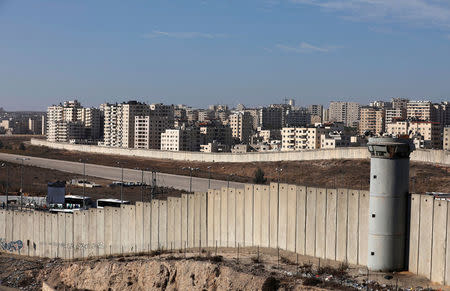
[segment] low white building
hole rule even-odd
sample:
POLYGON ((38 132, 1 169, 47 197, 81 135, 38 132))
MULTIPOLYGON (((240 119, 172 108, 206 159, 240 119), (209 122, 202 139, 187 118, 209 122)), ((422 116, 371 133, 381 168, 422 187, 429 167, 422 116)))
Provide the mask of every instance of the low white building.
POLYGON ((166 129, 165 132, 161 134, 161 150, 172 151, 200 151, 200 135, 199 128, 195 127, 191 127, 185 128, 184 127, 177 129, 166 129))

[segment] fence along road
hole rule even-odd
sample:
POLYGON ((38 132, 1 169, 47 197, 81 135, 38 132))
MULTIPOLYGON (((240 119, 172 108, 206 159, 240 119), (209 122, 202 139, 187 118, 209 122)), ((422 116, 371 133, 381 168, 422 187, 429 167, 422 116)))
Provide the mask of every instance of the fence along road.
MULTIPOLYGON (((18 158, 29 158, 24 161, 24 165, 33 166, 61 171, 81 175, 83 174, 83 163, 26 156, 2 153, 0 153, 0 160, 13 163, 19 163, 18 158)), ((180 190, 189 191, 190 187, 190 177, 188 176, 163 173, 157 172, 157 186, 170 187, 180 190)), ((117 181, 121 181, 121 168, 86 163, 86 176, 97 177, 117 181)), ((192 177, 192 192, 208 192, 208 178, 202 178, 192 177)), ((124 168, 124 182, 141 182, 142 174, 141 170, 137 170, 124 168)), ((223 187, 227 187, 228 182, 223 180, 217 180, 211 179, 211 189, 219 189, 223 187)), ((245 183, 232 182, 231 180, 228 185, 232 188, 244 188, 245 183)), ((144 180, 147 184, 151 182, 151 171, 144 171, 144 180)))

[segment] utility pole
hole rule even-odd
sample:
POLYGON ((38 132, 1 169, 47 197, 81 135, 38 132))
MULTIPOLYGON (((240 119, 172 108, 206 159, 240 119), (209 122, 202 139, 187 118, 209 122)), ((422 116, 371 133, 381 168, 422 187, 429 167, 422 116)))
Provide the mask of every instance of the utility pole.
POLYGON ((118 164, 121 168, 121 179, 120 192, 120 196, 121 202, 123 205, 123 192, 124 176, 124 171, 123 162, 122 164, 119 160, 117 163, 117 166, 118 164))
POLYGON ((21 208, 23 208, 23 192, 24 194, 23 187, 23 178, 24 166, 24 162, 25 160, 29 160, 29 158, 16 158, 16 160, 21 160, 21 171, 20 188, 20 192, 21 198, 20 205, 21 203, 21 208))
POLYGON ((141 169, 141 175, 142 173, 141 178, 141 200, 143 203, 144 197, 144 169, 141 169))
POLYGON ((211 187, 211 166, 206 167, 208 168, 209 175, 208 178, 208 189, 212 188, 211 187))
POLYGON ((152 170, 152 188, 150 200, 151 201, 153 200, 156 190, 157 185, 155 184, 157 183, 156 176, 157 178, 156 173, 158 173, 154 170, 152 170))
POLYGON ((185 167, 181 168, 184 170, 189 170, 190 172, 190 178, 189 191, 191 194, 192 190, 192 172, 195 170, 199 170, 199 168, 185 167))
POLYGON ((85 200, 86 200, 85 194, 86 182, 86 160, 84 159, 80 159, 80 162, 83 162, 83 207, 84 211, 86 208, 86 204, 85 200))

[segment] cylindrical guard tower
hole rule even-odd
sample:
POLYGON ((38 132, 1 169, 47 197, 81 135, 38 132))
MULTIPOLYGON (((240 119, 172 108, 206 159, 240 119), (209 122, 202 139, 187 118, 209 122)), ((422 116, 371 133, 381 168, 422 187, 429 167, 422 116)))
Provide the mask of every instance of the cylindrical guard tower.
POLYGON ((405 265, 407 200, 409 189, 409 159, 410 153, 414 150, 414 146, 409 139, 403 139, 388 137, 382 137, 378 138, 369 138, 368 148, 371 155, 370 188, 368 253, 368 269, 375 271, 388 271, 403 270, 405 265))

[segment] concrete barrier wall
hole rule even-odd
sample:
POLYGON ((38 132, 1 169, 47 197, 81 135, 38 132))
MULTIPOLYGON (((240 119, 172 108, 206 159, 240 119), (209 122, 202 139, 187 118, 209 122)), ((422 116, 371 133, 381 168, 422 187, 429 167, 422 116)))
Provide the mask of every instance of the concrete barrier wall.
MULTIPOLYGON (((369 153, 366 147, 348 147, 340 148, 302 151, 249 153, 238 154, 224 153, 181 152, 135 149, 116 148, 86 145, 80 145, 61 143, 55 143, 40 139, 31 139, 31 144, 37 146, 43 146, 58 149, 91 153, 141 157, 145 158, 166 159, 185 161, 216 162, 234 162, 238 163, 259 162, 284 161, 319 160, 340 159, 369 159, 369 153)), ((411 161, 439 164, 446 165, 450 165, 450 151, 436 150, 415 150, 411 156, 411 161)))
POLYGON ((450 244, 448 237, 450 233, 450 217, 449 212, 450 210, 449 201, 436 199, 431 196, 414 194, 411 197, 410 241, 409 242, 409 271, 426 277, 435 282, 445 285, 450 285, 450 254, 449 250, 450 244))
MULTIPOLYGON (((369 197, 368 191, 344 189, 328 189, 282 184, 265 185, 246 185, 244 189, 224 188, 206 193, 184 194, 179 198, 172 197, 167 200, 154 200, 149 203, 139 202, 135 205, 124 205, 119 208, 107 208, 56 214, 41 212, 27 212, 0 210, 0 251, 17 254, 44 257, 57 257, 68 259, 112 254, 131 253, 161 249, 196 248, 222 246, 226 247, 255 246, 278 248, 312 256, 361 265, 367 265, 367 252, 369 197)), ((450 258, 448 234, 450 230, 450 208, 446 200, 435 200, 432 196, 412 194, 411 199, 411 209, 409 251, 409 271, 426 277, 441 284, 450 284, 450 258)))

